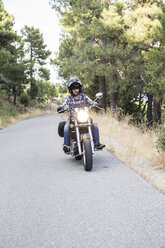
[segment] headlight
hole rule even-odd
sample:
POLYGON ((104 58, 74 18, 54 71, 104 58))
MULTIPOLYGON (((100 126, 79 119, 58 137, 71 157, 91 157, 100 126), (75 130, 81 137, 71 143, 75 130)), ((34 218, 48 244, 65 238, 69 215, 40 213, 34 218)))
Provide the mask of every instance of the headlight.
POLYGON ((79 113, 78 111, 77 118, 79 122, 86 122, 88 119, 88 113, 84 111, 80 111, 79 113))

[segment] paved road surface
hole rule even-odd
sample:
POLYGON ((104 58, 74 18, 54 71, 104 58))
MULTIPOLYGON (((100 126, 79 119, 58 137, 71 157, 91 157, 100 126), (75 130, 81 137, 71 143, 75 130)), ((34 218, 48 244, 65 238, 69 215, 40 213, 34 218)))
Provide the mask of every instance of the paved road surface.
POLYGON ((50 116, 39 117, 29 120, 23 121, 9 128, 0 131, 0 248, 165 248, 165 196, 145 181, 138 175, 106 151, 96 153, 94 159, 94 168, 92 172, 85 172, 81 161, 77 161, 70 157, 64 154, 61 148, 63 141, 57 134, 57 127, 59 119, 59 115, 52 115, 50 116))

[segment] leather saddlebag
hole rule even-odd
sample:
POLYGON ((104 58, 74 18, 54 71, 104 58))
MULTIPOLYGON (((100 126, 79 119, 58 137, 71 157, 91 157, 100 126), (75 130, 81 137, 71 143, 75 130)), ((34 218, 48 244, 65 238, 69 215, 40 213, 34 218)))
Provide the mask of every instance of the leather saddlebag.
POLYGON ((58 133, 60 137, 64 137, 64 128, 66 121, 63 121, 59 123, 58 128, 58 133))

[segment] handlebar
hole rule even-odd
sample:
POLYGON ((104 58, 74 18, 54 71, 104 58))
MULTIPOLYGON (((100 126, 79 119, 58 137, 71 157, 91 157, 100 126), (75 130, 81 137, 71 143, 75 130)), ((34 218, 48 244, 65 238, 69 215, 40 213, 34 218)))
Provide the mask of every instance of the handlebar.
MULTIPOLYGON (((58 110, 57 108, 57 112, 60 114, 65 112, 69 110, 69 107, 67 106, 66 105, 65 109, 60 109, 58 110)), ((91 108, 95 108, 99 110, 105 111, 105 109, 101 107, 93 105, 92 104, 89 108, 90 111, 91 108)))
POLYGON ((105 109, 101 107, 93 105, 92 104, 89 108, 90 111, 91 108, 95 108, 99 110, 103 110, 104 112, 105 109))
POLYGON ((60 110, 62 111, 56 111, 60 114, 66 112, 66 110, 60 110))
POLYGON ((68 111, 69 107, 67 105, 63 110, 61 107, 57 108, 57 111, 60 115, 60 113, 64 113, 64 112, 68 111), (58 111, 58 109, 59 109, 59 110, 58 111))

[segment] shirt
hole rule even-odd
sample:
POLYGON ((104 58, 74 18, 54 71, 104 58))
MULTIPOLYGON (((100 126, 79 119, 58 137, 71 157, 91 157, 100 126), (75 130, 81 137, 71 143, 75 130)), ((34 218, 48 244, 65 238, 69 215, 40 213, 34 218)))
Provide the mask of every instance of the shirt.
POLYGON ((91 105, 97 106, 97 103, 93 101, 86 95, 82 93, 81 92, 78 96, 78 98, 73 98, 75 97, 71 95, 67 97, 61 106, 64 110, 64 108, 67 104, 69 108, 69 116, 70 118, 74 117, 75 109, 76 108, 82 108, 88 105, 88 104, 91 105))

